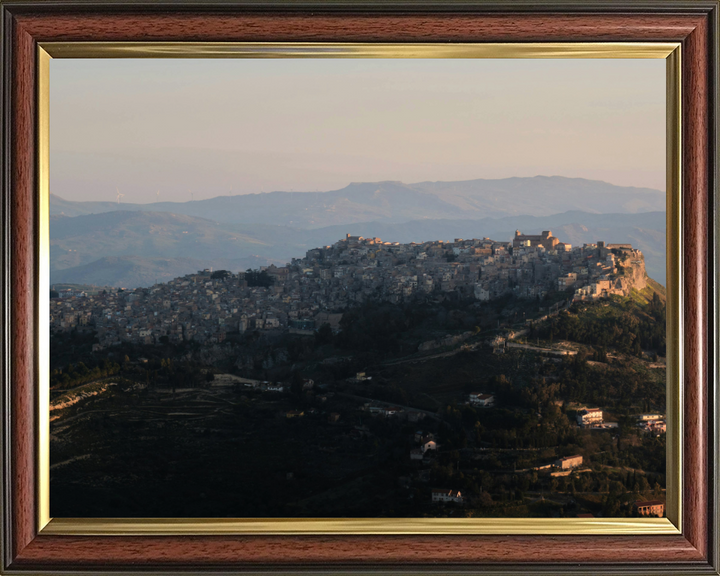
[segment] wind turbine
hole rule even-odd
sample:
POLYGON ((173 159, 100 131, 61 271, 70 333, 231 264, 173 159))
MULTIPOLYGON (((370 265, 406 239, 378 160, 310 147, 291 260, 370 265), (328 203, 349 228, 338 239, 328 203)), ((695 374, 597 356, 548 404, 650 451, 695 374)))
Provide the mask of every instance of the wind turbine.
POLYGON ((122 196, 123 198, 124 196, 125 195, 120 193, 118 188, 116 188, 117 192, 117 203, 120 204, 120 200, 122 196))
POLYGON ((157 191, 156 194, 156 202, 159 202, 159 191, 157 191))

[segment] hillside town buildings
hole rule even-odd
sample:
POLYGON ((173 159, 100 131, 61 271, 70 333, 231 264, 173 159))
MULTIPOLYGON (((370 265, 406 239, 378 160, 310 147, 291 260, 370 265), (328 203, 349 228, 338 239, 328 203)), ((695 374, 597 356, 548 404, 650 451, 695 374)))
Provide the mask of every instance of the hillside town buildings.
POLYGON ((633 503, 633 507, 639 515, 646 516, 652 516, 663 517, 665 504, 659 500, 654 500, 650 501, 636 501, 633 503))
POLYGON ((666 432, 667 427, 665 417, 659 414, 642 414, 637 416, 637 426, 645 433, 658 435, 666 432))
POLYGON ((561 242, 548 231, 536 236, 523 235, 518 231, 511 242, 499 242, 489 238, 402 244, 350 235, 331 245, 309 250, 304 258, 296 259, 284 267, 271 266, 263 270, 273 283, 269 287, 249 286, 245 273, 216 273, 206 270, 147 288, 128 290, 107 290, 95 295, 74 296, 51 299, 51 329, 63 331, 86 327, 97 332, 99 350, 125 341, 142 344, 189 341, 205 344, 222 343, 229 334, 250 331, 284 330, 309 334, 326 323, 335 331, 339 330, 343 310, 369 299, 398 303, 416 298, 433 298, 449 293, 484 301, 510 293, 525 298, 543 297, 548 291, 559 289, 572 290, 574 300, 586 300, 614 294, 627 295, 632 288, 644 289, 645 275, 643 254, 628 245, 587 244, 575 248, 561 242))

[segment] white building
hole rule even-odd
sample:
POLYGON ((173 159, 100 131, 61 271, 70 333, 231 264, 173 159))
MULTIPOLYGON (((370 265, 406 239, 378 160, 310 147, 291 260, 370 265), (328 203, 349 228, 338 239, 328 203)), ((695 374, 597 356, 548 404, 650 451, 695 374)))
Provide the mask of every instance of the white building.
POLYGON ((597 424, 602 424, 603 420, 603 413, 601 409, 597 408, 586 408, 579 411, 576 417, 579 426, 584 427, 591 426, 597 424))
POLYGON ((490 394, 478 393, 469 393, 469 401, 471 405, 485 407, 490 407, 494 405, 494 396, 490 394))
POLYGON ((583 461, 583 457, 580 455, 574 455, 558 459, 555 463, 555 466, 564 470, 575 468, 582 465, 583 461))
POLYGON ((437 445, 435 441, 431 440, 422 444, 421 449, 423 454, 429 450, 437 450, 437 445))
POLYGON ((490 292, 479 284, 476 284, 474 290, 474 295, 476 299, 482 301, 486 301, 490 299, 490 292))

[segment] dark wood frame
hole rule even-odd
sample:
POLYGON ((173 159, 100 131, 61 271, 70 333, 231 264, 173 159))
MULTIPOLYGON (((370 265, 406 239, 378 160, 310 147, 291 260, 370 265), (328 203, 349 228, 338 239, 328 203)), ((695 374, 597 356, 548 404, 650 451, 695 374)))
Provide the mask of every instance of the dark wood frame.
POLYGON ((718 1, 693 0, 547 3, 536 2, 416 4, 363 3, 299 5, 287 0, 271 4, 140 1, 50 0, 43 2, 6 0, 1 4, 2 116, 1 208, 2 348, 2 553, 0 571, 7 574, 70 571, 338 571, 342 570, 383 571, 581 572, 718 574, 718 425, 716 365, 716 260, 718 1), (36 51, 38 41, 185 41, 474 42, 659 41, 682 42, 683 259, 684 357, 683 534, 675 536, 205 536, 131 536, 91 537, 43 535, 37 531, 35 386, 37 375, 37 273, 38 265, 36 167, 36 51))

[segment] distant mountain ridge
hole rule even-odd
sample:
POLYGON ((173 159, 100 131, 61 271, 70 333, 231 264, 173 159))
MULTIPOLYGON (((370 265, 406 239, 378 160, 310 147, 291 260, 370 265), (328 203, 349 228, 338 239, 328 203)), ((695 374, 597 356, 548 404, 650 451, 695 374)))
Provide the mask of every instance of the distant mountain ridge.
POLYGON ((284 263, 265 258, 251 257, 236 259, 218 259, 212 260, 188 258, 146 258, 135 256, 111 256, 102 258, 83 265, 51 272, 51 284, 85 284, 89 285, 131 288, 149 286, 159 282, 165 282, 206 268, 243 270, 273 263, 280 265, 284 263))
POLYGON ((453 182, 425 182, 410 184, 392 181, 365 183, 352 183, 342 189, 328 192, 276 192, 219 197, 189 202, 158 202, 146 204, 107 202, 73 202, 50 194, 50 214, 73 216, 119 211, 166 212, 205 218, 223 223, 265 224, 307 229, 371 221, 397 223, 427 219, 475 219, 525 215, 544 216, 576 210, 593 213, 639 213, 665 210, 665 192, 653 189, 616 186, 605 182, 575 178, 537 176, 532 178, 482 179, 453 182))
POLYGON ((663 284, 665 280, 665 212, 632 214, 591 214, 579 211, 571 211, 546 217, 526 216, 477 219, 427 219, 401 223, 371 222, 346 224, 313 229, 305 229, 257 224, 229 224, 196 217, 159 212, 117 211, 76 217, 50 216, 51 281, 132 287, 152 284, 157 279, 163 281, 208 267, 223 268, 237 271, 272 263, 283 264, 313 248, 334 243, 347 234, 376 237, 402 243, 487 237, 503 241, 510 241, 516 229, 531 234, 550 229, 557 238, 575 245, 603 240, 619 243, 630 243, 644 252, 648 274, 663 284), (123 271, 116 274, 110 268, 114 266, 123 271))
POLYGON ((71 217, 51 215, 50 219, 51 241, 51 269, 60 269, 82 265, 102 257, 132 255, 142 257, 177 258, 193 258, 204 260, 211 254, 213 258, 237 258, 245 254, 264 253, 273 246, 262 241, 256 232, 244 233, 235 225, 224 225, 207 219, 162 212, 117 211, 104 213, 71 217))

